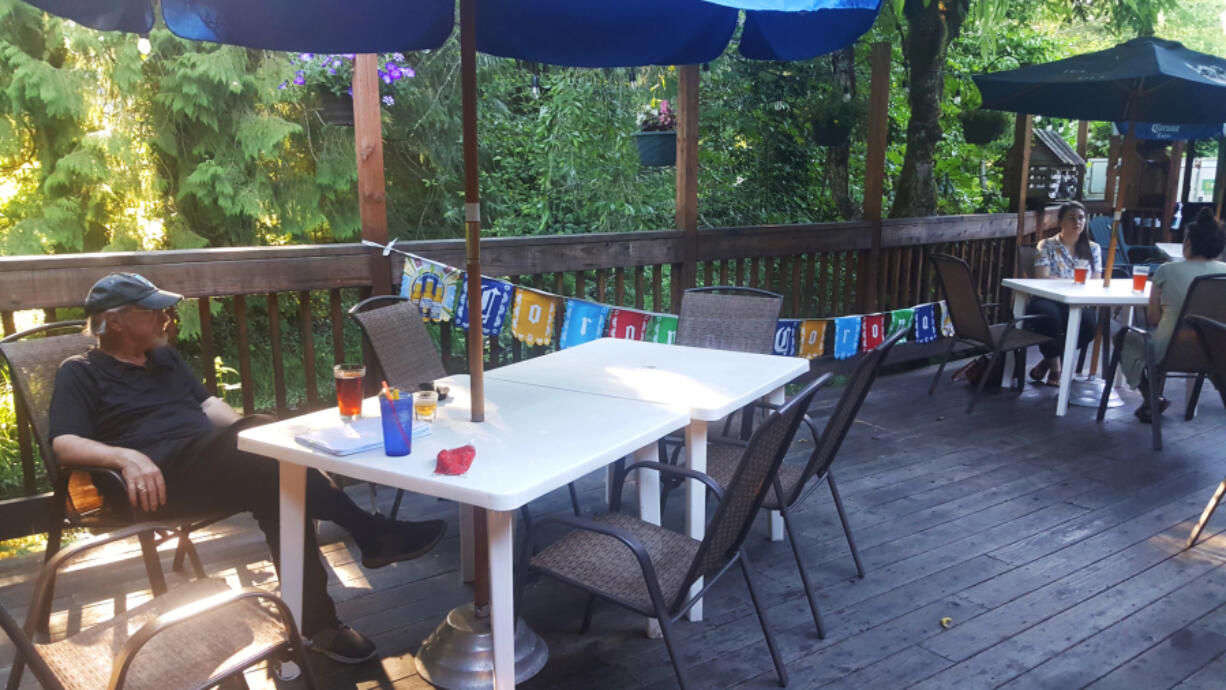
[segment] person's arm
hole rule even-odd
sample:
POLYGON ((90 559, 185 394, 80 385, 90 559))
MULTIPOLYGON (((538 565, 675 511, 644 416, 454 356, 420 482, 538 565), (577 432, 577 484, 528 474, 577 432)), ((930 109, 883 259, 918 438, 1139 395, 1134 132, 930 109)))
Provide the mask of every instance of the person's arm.
POLYGON ((224 427, 234 423, 241 419, 241 415, 228 405, 226 402, 215 396, 210 396, 201 403, 202 410, 215 427, 224 427))
POLYGON ((1045 279, 1051 277, 1049 267, 1046 265, 1037 265, 1034 267, 1035 277, 1038 278, 1045 279))
POLYGON ((52 442, 52 447, 60 462, 67 465, 110 468, 119 471, 125 480, 129 499, 133 506, 147 512, 155 511, 166 503, 166 490, 163 475, 155 463, 146 455, 136 450, 112 446, 87 438, 71 434, 63 434, 55 437, 52 442))
POLYGON ((1147 311, 1147 319, 1151 327, 1156 327, 1160 321, 1162 313, 1161 289, 1157 283, 1151 285, 1151 291, 1147 311))

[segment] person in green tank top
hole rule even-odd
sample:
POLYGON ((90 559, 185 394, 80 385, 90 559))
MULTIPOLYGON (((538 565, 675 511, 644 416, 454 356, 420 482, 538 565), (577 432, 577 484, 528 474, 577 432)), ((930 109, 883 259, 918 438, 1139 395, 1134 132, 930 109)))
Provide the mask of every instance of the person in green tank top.
MULTIPOLYGON (((1226 262, 1218 260, 1226 244, 1226 234, 1210 208, 1205 207, 1185 232, 1183 247, 1184 261, 1174 261, 1161 265, 1151 278, 1151 292, 1147 311, 1154 362, 1161 360, 1176 329, 1177 321, 1192 280, 1205 275, 1226 273, 1226 262)), ((1140 390, 1146 398, 1134 414, 1145 424, 1152 420, 1152 407, 1148 398, 1148 385, 1146 379, 1145 340, 1136 333, 1128 332, 1122 346, 1120 364, 1129 385, 1140 390)), ((1169 401, 1162 397, 1158 404, 1158 414, 1169 405, 1169 401)))

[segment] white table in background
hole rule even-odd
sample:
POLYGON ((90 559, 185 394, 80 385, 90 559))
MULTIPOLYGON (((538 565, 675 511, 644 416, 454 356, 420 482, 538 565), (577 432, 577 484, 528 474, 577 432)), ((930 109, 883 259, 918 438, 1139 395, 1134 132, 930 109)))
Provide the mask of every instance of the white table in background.
MULTIPOLYGON (((280 460, 281 595, 301 622, 306 470, 313 468, 487 509, 492 632, 494 641, 495 687, 499 690, 514 687, 513 599, 513 512, 527 503, 643 447, 654 454, 656 440, 685 426, 689 420, 683 412, 664 405, 496 380, 485 381, 485 423, 471 423, 468 376, 453 376, 439 382, 450 387, 450 401, 440 406, 431 436, 413 441, 413 453, 405 457, 387 457, 380 448, 342 458, 313 450, 294 442, 294 436, 306 430, 340 424, 335 407, 241 432, 238 448, 280 460), (434 475, 437 451, 474 442, 478 454, 470 470, 463 476, 434 475)), ((378 416, 377 398, 365 400, 362 415, 378 416)))
POLYGON ((1184 261, 1183 246, 1181 243, 1155 243, 1155 247, 1165 254, 1169 258, 1174 261, 1184 261))
MULTIPOLYGON (((688 467, 706 472, 707 423, 723 418, 757 399, 769 396, 772 402, 783 402, 783 386, 809 370, 809 362, 802 358, 736 352, 609 338, 601 338, 578 346, 487 371, 487 380, 508 381, 645 402, 667 404, 689 416, 685 437, 688 467)), ((702 540, 705 529, 705 488, 699 481, 687 480, 687 535, 702 540)), ((658 472, 640 472, 638 484, 642 519, 660 524, 658 472)), ((772 539, 782 539, 782 520, 771 514, 772 539)), ((688 611, 690 620, 702 620, 701 601, 688 611)), ((701 590, 701 579, 694 586, 693 593, 701 590)))
POLYGON ((1013 312, 1015 317, 1024 315, 1028 295, 1041 297, 1070 306, 1063 353, 1060 384, 1056 414, 1063 417, 1067 411, 1075 358, 1082 309, 1086 307, 1143 306, 1147 304, 1150 285, 1147 281, 1145 293, 1132 292, 1132 278, 1114 278, 1109 288, 1104 288, 1101 279, 1091 280, 1082 285, 1076 284, 1070 279, 1017 279, 1012 278, 1002 280, 1002 285, 1013 291, 1013 312))

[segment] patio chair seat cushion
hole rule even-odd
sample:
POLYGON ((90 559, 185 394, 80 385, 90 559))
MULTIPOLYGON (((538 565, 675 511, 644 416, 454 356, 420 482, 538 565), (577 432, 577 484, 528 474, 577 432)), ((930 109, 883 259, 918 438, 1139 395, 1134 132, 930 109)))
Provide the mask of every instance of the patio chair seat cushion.
MULTIPOLYGON (((1049 341, 1050 337, 1022 328, 1014 328, 1009 332, 1000 348, 1003 352, 1021 348, 1026 348, 1049 341)), ((1001 333, 1007 328, 1008 324, 1003 323, 990 326, 994 344, 1000 341, 1001 333)))
MULTIPOLYGON (((577 528, 530 559, 532 568, 546 572, 556 578, 618 600, 645 615, 656 615, 639 562, 628 547, 616 538, 577 528)), ((665 605, 671 605, 685 584, 684 580, 701 543, 680 533, 619 513, 607 513, 591 519, 630 533, 643 545, 655 570, 665 605)))
MULTIPOLYGON (((717 481, 721 486, 726 487, 732 479, 743 456, 744 448, 734 444, 714 443, 708 445, 707 456, 707 474, 717 481)), ((785 460, 778 470, 778 477, 785 495, 791 495, 796 485, 802 478, 805 468, 805 464, 790 463, 785 460)), ((781 507, 774 491, 769 491, 764 498, 762 509, 777 510, 781 507)))
MULTIPOLYGON (((150 640, 137 654, 128 674, 124 688, 151 689, 198 687, 220 670, 265 651, 285 641, 285 630, 278 617, 248 598, 165 629, 150 640)), ((68 689, 94 689, 108 687, 115 659, 128 639, 150 621, 177 608, 230 589, 223 580, 204 579, 190 582, 63 640, 37 645, 48 664, 68 689)))

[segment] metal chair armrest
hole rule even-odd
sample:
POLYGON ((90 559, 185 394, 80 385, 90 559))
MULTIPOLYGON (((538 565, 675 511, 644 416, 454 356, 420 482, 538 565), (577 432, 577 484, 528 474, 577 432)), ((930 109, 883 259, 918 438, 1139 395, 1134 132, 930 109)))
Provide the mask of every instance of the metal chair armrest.
POLYGON ((0 339, 0 343, 16 341, 21 340, 35 334, 69 328, 82 328, 88 323, 84 320, 67 320, 44 324, 11 334, 0 339))
POLYGON ((31 640, 30 634, 21 628, 4 607, 0 604, 0 630, 4 631, 13 643, 16 650, 15 658, 28 665, 42 686, 49 689, 62 690, 63 686, 48 665, 31 640))
POLYGON ((286 631, 287 640, 292 644, 301 644, 291 612, 283 600, 267 591, 252 587, 222 592, 191 604, 187 604, 162 614, 142 627, 124 644, 115 660, 108 688, 115 689, 123 687, 129 669, 137 654, 153 637, 167 629, 186 622, 205 614, 247 599, 262 599, 271 602, 277 610, 286 631))
POLYGON ((45 563, 39 575, 34 588, 25 629, 26 634, 32 636, 39 616, 39 612, 43 610, 54 590, 55 579, 59 569, 69 561, 86 552, 107 544, 137 536, 147 532, 168 531, 175 531, 174 527, 166 525, 145 523, 120 529, 106 535, 70 545, 60 550, 45 563))
POLYGON ((636 469, 653 469, 664 473, 678 475, 697 480, 705 484, 709 491, 715 494, 717 500, 723 500, 723 488, 712 478, 708 475, 691 469, 650 461, 632 463, 624 471, 617 486, 614 491, 614 495, 618 495, 622 489, 624 478, 636 469))

